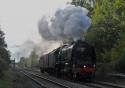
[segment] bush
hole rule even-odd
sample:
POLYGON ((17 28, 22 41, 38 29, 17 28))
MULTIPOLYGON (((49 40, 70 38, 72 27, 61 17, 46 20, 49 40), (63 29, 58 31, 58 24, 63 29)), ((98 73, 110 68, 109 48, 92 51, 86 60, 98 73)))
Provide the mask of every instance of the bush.
POLYGON ((112 63, 114 63, 115 70, 119 72, 125 73, 125 69, 124 71, 125 65, 125 46, 124 48, 125 44, 125 32, 121 32, 120 34, 119 32, 119 39, 118 39, 116 44, 115 45, 113 49, 112 47, 111 53, 111 57, 112 63))
POLYGON ((0 79, 3 75, 3 71, 6 69, 5 63, 6 65, 5 60, 4 62, 1 58, 0 60, 0 79))
POLYGON ((110 63, 98 63, 96 66, 96 79, 100 80, 104 80, 108 78, 108 75, 113 72, 113 65, 110 63))
POLYGON ((118 72, 125 73, 125 54, 123 54, 116 63, 115 67, 118 72))

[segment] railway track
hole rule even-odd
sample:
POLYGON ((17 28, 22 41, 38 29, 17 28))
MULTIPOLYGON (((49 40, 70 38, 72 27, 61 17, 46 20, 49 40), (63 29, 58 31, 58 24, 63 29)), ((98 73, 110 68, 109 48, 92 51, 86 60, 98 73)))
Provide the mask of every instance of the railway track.
POLYGON ((22 73, 32 80, 40 86, 42 87, 40 88, 71 88, 71 87, 64 85, 53 80, 48 79, 38 75, 31 72, 21 71, 22 73))
MULTIPOLYGON (((86 83, 88 82, 79 82, 69 81, 61 79, 58 79, 54 77, 50 76, 41 75, 40 73, 36 72, 27 71, 28 74, 30 74, 30 77, 32 75, 41 79, 46 80, 47 83, 48 83, 48 82, 53 84, 57 87, 52 87, 48 86, 50 87, 45 87, 45 86, 45 85, 42 85, 41 84, 40 82, 41 82, 43 81, 38 82, 40 83, 41 86, 44 86, 44 87, 44 88, 125 88, 125 86, 115 84, 107 82, 103 82, 94 80, 95 81, 90 82, 86 83), (70 84, 68 86, 63 84, 63 83, 70 84)), ((46 84, 47 85, 49 84, 46 84)))
POLYGON ((90 83, 82 83, 82 84, 90 86, 94 88, 125 88, 125 86, 115 84, 106 82, 94 81, 90 83))
POLYGON ((39 86, 34 87, 37 88, 46 88, 43 84, 32 77, 26 73, 22 71, 21 70, 22 73, 33 81, 39 86))

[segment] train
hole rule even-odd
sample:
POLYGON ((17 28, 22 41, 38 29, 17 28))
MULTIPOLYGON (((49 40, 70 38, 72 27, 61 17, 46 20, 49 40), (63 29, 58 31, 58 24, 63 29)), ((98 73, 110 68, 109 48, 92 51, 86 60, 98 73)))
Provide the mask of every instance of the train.
POLYGON ((53 75, 57 77, 65 77, 63 76, 69 77, 75 79, 80 79, 78 78, 87 79, 92 79, 94 77, 95 73, 96 60, 96 56, 94 47, 89 44, 88 43, 84 41, 79 40, 75 42, 70 44, 64 45, 46 54, 41 56, 39 61, 40 69, 41 73, 47 72, 48 73, 51 75, 53 75))

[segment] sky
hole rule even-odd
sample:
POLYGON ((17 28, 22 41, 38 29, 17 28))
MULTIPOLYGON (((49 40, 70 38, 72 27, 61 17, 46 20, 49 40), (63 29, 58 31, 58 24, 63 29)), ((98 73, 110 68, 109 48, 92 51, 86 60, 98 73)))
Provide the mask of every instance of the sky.
POLYGON ((15 52, 17 48, 17 46, 19 46, 25 42, 25 41, 30 40, 31 40, 37 43, 38 42, 40 41, 40 35, 38 33, 38 22, 44 15, 47 16, 52 16, 57 9, 60 8, 64 7, 64 5, 68 2, 72 0, 0 0, 0 24, 2 29, 5 33, 5 41, 6 41, 11 52, 15 52))

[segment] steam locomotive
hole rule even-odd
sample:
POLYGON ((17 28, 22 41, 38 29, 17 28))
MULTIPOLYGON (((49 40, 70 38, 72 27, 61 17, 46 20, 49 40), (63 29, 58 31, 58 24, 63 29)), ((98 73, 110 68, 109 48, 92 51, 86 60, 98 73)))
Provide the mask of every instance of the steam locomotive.
POLYGON ((68 45, 65 45, 56 49, 49 53, 42 56, 41 57, 39 61, 40 69, 40 70, 42 73, 46 72, 50 74, 50 75, 54 75, 58 77, 66 76, 70 77, 74 79, 83 78, 91 79, 94 75, 95 71, 96 57, 96 55, 93 47, 87 43, 83 41, 79 40, 78 41, 68 45))

